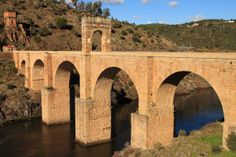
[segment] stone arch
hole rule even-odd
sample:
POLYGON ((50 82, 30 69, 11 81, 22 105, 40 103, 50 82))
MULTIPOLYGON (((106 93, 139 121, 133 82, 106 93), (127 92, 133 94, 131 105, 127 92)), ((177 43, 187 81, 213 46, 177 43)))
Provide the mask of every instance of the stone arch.
POLYGON ((94 33, 94 32, 98 31, 102 32, 101 47, 101 51, 103 52, 107 52, 111 51, 111 20, 99 17, 83 17, 82 20, 82 51, 86 53, 90 53, 92 50, 92 37, 94 33))
POLYGON ((44 64, 42 60, 38 59, 38 61, 37 59, 33 65, 32 74, 32 89, 38 91, 42 89, 44 85, 44 64))
MULTIPOLYGON (((92 126, 96 126, 97 130, 94 137, 96 137, 102 139, 107 140, 111 139, 112 131, 112 110, 111 93, 113 82, 118 73, 122 70, 124 72, 128 75, 125 71, 117 67, 109 67, 104 70, 99 76, 96 82, 96 84, 94 90, 94 105, 92 109, 92 114, 97 118, 92 126)), ((135 89, 138 96, 137 88, 135 87, 135 89)), ((138 110, 138 104, 136 110, 137 112, 138 110)), ((131 137, 131 132, 130 134, 130 139, 131 137)), ((133 81, 134 85, 135 86, 135 84, 133 81)), ((132 114, 128 115, 131 116, 131 115, 132 114)))
MULTIPOLYGON (((157 138, 155 142, 160 142, 165 145, 168 145, 172 141, 174 133, 174 100, 175 94, 177 87, 179 84, 183 79, 185 77, 191 73, 196 75, 200 78, 206 81, 212 88, 216 94, 220 102, 221 102, 219 97, 214 89, 214 88, 206 79, 201 76, 190 71, 180 71, 172 74, 167 77, 161 84, 158 89, 156 97, 155 112, 151 113, 151 119, 156 126, 155 131, 153 129, 152 135, 156 133, 155 132, 158 134, 158 140, 157 138), (156 115, 152 114, 156 113, 156 115)), ((222 110, 224 115, 224 107, 222 104, 222 110)))
POLYGON ((91 46, 92 46, 91 50, 94 51, 102 51, 102 45, 106 44, 105 43, 105 39, 102 31, 100 30, 96 30, 91 33, 91 37, 90 38, 92 43, 91 46), (97 41, 97 43, 94 42, 97 41))
POLYGON ((61 123, 64 122, 71 122, 73 119, 73 123, 74 123, 75 115, 75 98, 80 96, 79 95, 79 87, 80 80, 78 71, 74 64, 68 61, 63 61, 58 67, 55 73, 53 87, 54 87, 53 92, 53 101, 55 108, 56 111, 57 109, 57 113, 62 113, 57 118, 59 117, 59 120, 56 121, 61 123), (76 85, 77 85, 79 86, 75 86, 76 85))
POLYGON ((26 64, 25 60, 22 60, 20 66, 20 74, 25 75, 26 69, 26 64))

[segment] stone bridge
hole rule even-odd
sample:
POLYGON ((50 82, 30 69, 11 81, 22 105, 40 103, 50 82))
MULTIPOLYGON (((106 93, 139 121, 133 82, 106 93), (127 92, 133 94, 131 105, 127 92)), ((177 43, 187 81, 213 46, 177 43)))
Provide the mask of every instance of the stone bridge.
POLYGON ((183 78, 190 73, 197 74, 208 82, 216 92, 222 105, 225 120, 223 126, 223 140, 225 146, 225 140, 229 133, 236 130, 236 53, 228 53, 220 52, 216 53, 170 52, 114 52, 110 51, 111 25, 110 20, 98 18, 83 18, 82 23, 82 51, 67 52, 65 51, 14 51, 14 58, 15 64, 21 74, 25 75, 25 87, 37 91, 41 90, 42 104, 42 118, 43 122, 50 125, 70 122, 70 98, 69 89, 71 72, 77 70, 80 77, 80 97, 76 98, 75 103, 75 115, 76 141, 88 145, 105 142, 111 140, 111 105, 110 94, 113 81, 117 73, 121 70, 125 71, 129 76, 135 85, 139 99, 137 112, 131 114, 131 144, 133 147, 146 148, 151 148, 155 143, 159 142, 165 145, 170 144, 173 138, 174 132, 174 108, 173 101, 176 87, 183 78), (102 49, 100 53, 91 51, 91 40, 93 33, 98 30, 102 32, 101 45, 102 49))

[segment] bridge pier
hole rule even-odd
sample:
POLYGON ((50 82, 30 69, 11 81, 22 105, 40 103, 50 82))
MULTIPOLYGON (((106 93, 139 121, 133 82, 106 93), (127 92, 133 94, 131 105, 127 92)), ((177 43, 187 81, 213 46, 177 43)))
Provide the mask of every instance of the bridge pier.
POLYGON ((42 103, 42 120, 45 124, 49 125, 66 123, 70 122, 70 118, 69 93, 69 89, 57 89, 47 88, 43 88, 41 92, 42 96, 41 95, 42 103))
POLYGON ((147 147, 147 141, 148 123, 148 117, 144 115, 141 115, 136 113, 132 113, 131 116, 131 145, 132 147, 146 149, 147 147))
POLYGON ((225 122, 224 121, 223 128, 223 148, 228 149, 227 144, 227 139, 230 134, 234 132, 236 135, 236 122, 227 122, 229 123, 225 122))
POLYGON ((99 108, 101 109, 96 108, 95 101, 92 99, 82 99, 76 98, 76 104, 75 111, 76 115, 75 119, 76 125, 76 129, 75 135, 76 133, 76 138, 75 140, 79 143, 86 146, 91 145, 107 142, 111 140, 111 115, 110 110, 105 109, 103 108, 99 108))

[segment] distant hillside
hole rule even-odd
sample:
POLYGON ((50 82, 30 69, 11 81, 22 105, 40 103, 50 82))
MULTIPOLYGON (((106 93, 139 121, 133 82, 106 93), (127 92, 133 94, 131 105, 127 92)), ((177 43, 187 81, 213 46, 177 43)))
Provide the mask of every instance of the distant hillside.
MULTIPOLYGON (((85 6, 80 6, 76 9, 70 8, 67 4, 53 0, 0 0, 0 46, 8 44, 13 44, 20 50, 81 50, 81 20, 82 16, 96 16, 96 12, 95 14, 90 11, 82 11, 77 9, 85 6), (17 12, 17 17, 18 23, 23 25, 29 43, 25 44, 25 39, 23 39, 19 27, 18 30, 19 40, 16 42, 10 42, 7 38, 3 29, 3 19, 2 15, 4 10, 12 10, 17 12), (63 26, 63 20, 67 21, 63 26), (62 26, 57 26, 59 22, 62 26)), ((112 50, 117 51, 219 51, 236 51, 236 22, 232 23, 222 20, 206 20, 194 23, 189 23, 178 25, 152 24, 144 25, 136 25, 123 21, 112 19, 112 50)), ((98 33, 94 38, 93 43, 93 47, 96 51, 100 49, 100 37, 98 33)), ((98 7, 98 12, 103 10, 98 7)))
MULTIPOLYGON (((17 42, 13 43, 18 49, 35 50, 81 50, 81 16, 94 16, 89 12, 83 11, 79 11, 75 9, 70 8, 67 4, 60 2, 56 2, 52 0, 12 0, 6 1, 2 0, 4 1, 0 1, 1 15, 4 10, 13 10, 17 11, 18 17, 17 15, 18 23, 23 24, 25 30, 30 43, 28 47, 22 40, 17 42), (58 18, 64 18, 67 22, 65 27, 58 28, 57 24, 58 18)), ((112 30, 112 49, 115 50, 130 51, 134 50, 138 51, 145 50, 151 50, 170 49, 176 45, 170 40, 154 36, 152 37, 148 36, 147 32, 133 24, 129 24, 128 22, 121 22, 113 19, 112 30)), ((99 37, 97 34, 94 38, 93 48, 99 50, 99 37)), ((7 43, 12 43, 4 38, 5 41, 1 40, 0 44, 7 43)), ((3 17, 0 17, 1 21, 0 23, 3 23, 3 17)), ((2 26, 0 32, 3 32, 2 26)))
POLYGON ((225 20, 204 20, 198 22, 192 23, 194 22, 178 25, 153 24, 147 25, 140 25, 139 27, 146 31, 151 36, 155 36, 161 38, 163 37, 167 39, 170 39, 178 45, 178 47, 172 50, 174 51, 177 50, 182 51, 190 49, 196 51, 214 51, 221 50, 236 51, 236 20, 227 21, 225 20))

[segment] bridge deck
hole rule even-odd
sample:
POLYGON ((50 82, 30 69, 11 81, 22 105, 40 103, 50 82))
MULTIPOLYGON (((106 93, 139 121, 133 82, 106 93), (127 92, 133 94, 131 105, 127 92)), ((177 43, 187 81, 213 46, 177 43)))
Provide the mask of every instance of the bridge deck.
MULTIPOLYGON (((89 55, 96 56, 115 56, 134 57, 149 57, 168 58, 186 58, 205 59, 217 59, 232 60, 236 60, 236 52, 143 52, 139 51, 131 52, 111 51, 113 52, 93 52, 89 55)), ((13 51, 16 53, 30 53, 35 54, 40 53, 40 54, 44 53, 48 53, 58 55, 73 55, 78 56, 86 54, 81 51, 13 51)))

